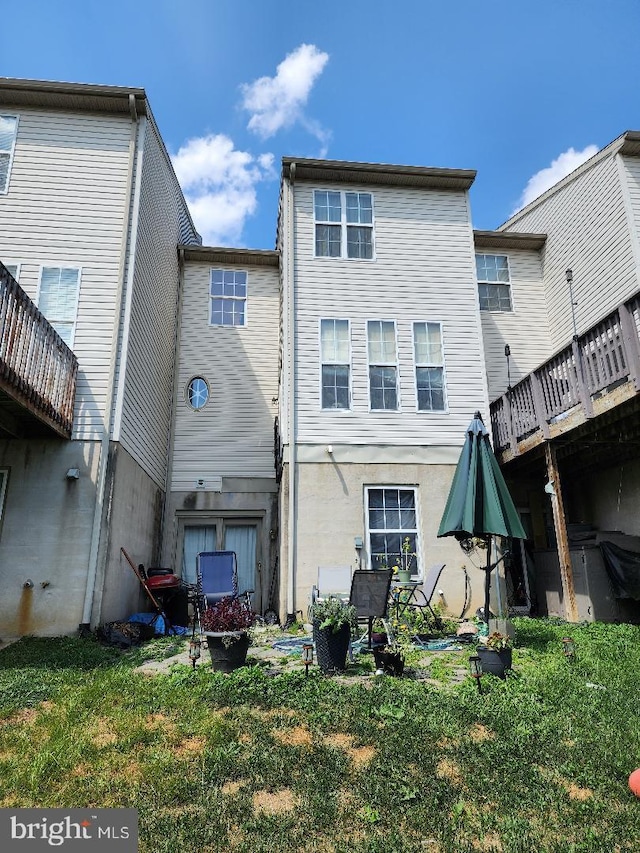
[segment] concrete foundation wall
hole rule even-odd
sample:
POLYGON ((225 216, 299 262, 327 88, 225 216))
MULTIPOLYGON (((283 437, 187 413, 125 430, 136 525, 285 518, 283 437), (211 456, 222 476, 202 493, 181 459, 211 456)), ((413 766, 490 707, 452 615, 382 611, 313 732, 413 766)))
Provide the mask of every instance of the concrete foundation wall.
POLYGON ((0 539, 0 638, 5 639, 26 635, 52 636, 75 633, 81 620, 85 591, 95 504, 95 488, 100 448, 99 442, 53 440, 0 441, 0 467, 9 471, 0 539), (66 480, 66 471, 71 468, 79 468, 79 479, 66 480), (29 578, 34 583, 32 588, 23 587, 29 578))
MULTIPOLYGON (((295 594, 294 609, 306 615, 311 588, 317 581, 318 566, 350 566, 358 569, 358 557, 354 545, 354 537, 363 537, 362 568, 369 568, 367 546, 364 485, 405 485, 418 487, 418 510, 423 576, 431 565, 441 562, 446 564, 438 585, 444 596, 434 595, 432 604, 441 603, 446 613, 459 617, 465 604, 465 573, 462 567, 466 567, 471 589, 466 613, 471 614, 483 604, 485 572, 472 565, 453 537, 438 539, 437 533, 456 465, 368 464, 304 463, 296 466, 297 519, 294 579, 295 594)), ((281 609, 287 610, 287 542, 292 537, 289 533, 282 537, 281 566, 281 609)), ((288 500, 288 464, 284 469, 282 500, 283 533, 286 523, 288 500)))
POLYGON ((257 523, 256 559, 259 564, 256 574, 256 590, 252 599, 254 608, 262 614, 271 606, 277 607, 278 583, 277 571, 278 515, 278 497, 275 479, 259 478, 230 478, 222 477, 222 491, 176 491, 168 494, 165 518, 165 526, 162 553, 162 565, 169 566, 180 576, 182 568, 182 552, 184 527, 244 521, 257 523))
POLYGON ((164 493, 134 459, 117 443, 110 443, 109 459, 102 518, 103 535, 101 539, 92 618, 92 625, 123 619, 138 611, 153 611, 154 607, 122 553, 121 548, 125 549, 136 566, 141 563, 146 567, 159 565, 161 549, 161 531, 164 493))

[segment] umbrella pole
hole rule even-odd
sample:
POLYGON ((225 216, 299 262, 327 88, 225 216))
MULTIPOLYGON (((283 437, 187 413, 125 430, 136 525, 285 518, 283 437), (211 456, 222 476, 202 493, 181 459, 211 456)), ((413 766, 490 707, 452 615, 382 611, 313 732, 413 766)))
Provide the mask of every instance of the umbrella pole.
POLYGON ((489 626, 490 602, 491 570, 491 535, 488 535, 486 540, 487 550, 487 556, 485 584, 484 620, 489 626))

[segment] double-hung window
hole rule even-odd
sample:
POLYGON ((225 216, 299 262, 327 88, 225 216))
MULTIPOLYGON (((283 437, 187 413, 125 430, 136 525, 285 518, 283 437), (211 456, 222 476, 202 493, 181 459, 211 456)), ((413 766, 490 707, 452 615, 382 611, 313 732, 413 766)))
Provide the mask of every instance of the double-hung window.
POLYGON ((444 374, 444 365, 441 324, 437 322, 413 322, 414 354, 416 377, 417 407, 419 411, 445 411, 446 405, 444 374))
POLYGON ((13 157, 18 124, 18 120, 17 116, 5 115, 0 114, 0 194, 6 193, 8 189, 9 179, 13 157))
POLYGON ((371 320, 367 324, 370 400, 370 410, 398 410, 397 363, 396 334, 394 321, 371 320))
POLYGON ((476 264, 479 294, 480 310, 486 311, 507 312, 512 311, 508 258, 504 255, 482 254, 476 254, 476 264))
POLYGON ((320 324, 321 372, 321 409, 350 409, 350 346, 349 321, 344 319, 321 319, 320 324))
POLYGON ((318 190, 314 190, 315 241, 315 256, 326 257, 360 259, 372 259, 374 242, 373 231, 373 202, 371 193, 318 190))
POLYGON ((247 271, 212 269, 210 275, 210 308, 209 321, 210 325, 239 326, 246 326, 247 288, 247 271))
POLYGON ((42 268, 39 287, 38 304, 39 309, 60 336, 69 347, 73 348, 80 281, 80 269, 74 268, 48 266, 42 268))
POLYGON ((416 488, 403 486, 393 487, 370 487, 366 488, 368 538, 371 568, 374 569, 404 565, 405 560, 400 556, 406 554, 406 562, 414 575, 419 574, 419 548, 416 505, 417 503, 416 488))

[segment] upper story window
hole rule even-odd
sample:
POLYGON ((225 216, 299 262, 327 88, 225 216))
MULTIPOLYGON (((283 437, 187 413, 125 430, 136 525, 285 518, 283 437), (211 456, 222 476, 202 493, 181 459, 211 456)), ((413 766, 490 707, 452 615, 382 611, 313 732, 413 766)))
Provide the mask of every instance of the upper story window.
POLYGON ((48 266, 42 267, 39 287, 38 306, 40 310, 69 347, 73 348, 80 280, 80 269, 48 266))
POLYGON ((349 321, 341 319, 322 319, 320 323, 321 367, 321 409, 350 409, 350 344, 349 321))
POLYGON ((476 263, 479 292, 479 298, 480 310, 491 311, 512 311, 510 288, 510 278, 507 255, 476 254, 476 263))
POLYGON ((247 278, 247 271, 212 269, 210 275, 210 310, 209 321, 211 325, 246 326, 247 278))
POLYGON ((8 188, 18 123, 18 116, 4 115, 0 114, 0 194, 6 193, 8 188))
POLYGON ((398 410, 397 372, 397 355, 395 321, 376 321, 367 322, 370 399, 370 410, 398 410))
POLYGON ((205 379, 199 376, 194 378, 188 383, 187 390, 187 399, 189 404, 192 409, 197 410, 202 409, 209 399, 209 388, 205 379))
POLYGON ((441 324, 437 322, 413 322, 414 355, 416 376, 417 405, 418 411, 444 411, 446 407, 444 375, 444 361, 442 343, 442 333, 441 324))
POLYGON ((20 264, 11 262, 2 263, 4 266, 14 279, 16 282, 19 280, 20 264))
POLYGON ((372 259, 374 242, 373 233, 373 202, 371 193, 315 190, 314 195, 315 239, 315 255, 319 257, 327 257, 361 259, 372 259))

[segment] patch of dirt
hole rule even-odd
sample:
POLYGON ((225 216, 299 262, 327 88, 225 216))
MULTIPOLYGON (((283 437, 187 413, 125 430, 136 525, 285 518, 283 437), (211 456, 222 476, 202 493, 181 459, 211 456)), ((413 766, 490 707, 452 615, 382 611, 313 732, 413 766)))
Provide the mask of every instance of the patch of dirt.
POLYGON ((436 767, 436 774, 439 778, 448 780, 448 781, 457 786, 462 786, 463 782, 463 775, 457 763, 450 759, 446 758, 441 758, 436 767))
POLYGON ((97 718, 90 727, 90 737, 94 745, 100 748, 106 746, 116 743, 118 740, 117 734, 111 728, 108 720, 104 718, 97 718))
POLYGON ((92 767, 87 763, 82 762, 76 765, 71 769, 70 774, 73 777, 80 778, 84 778, 92 772, 92 767))
POLYGON ((239 736, 238 741, 243 744, 249 744, 253 742, 253 740, 252 736, 247 733, 243 733, 239 736))
POLYGON ((460 739, 456 738, 450 738, 445 736, 439 739, 435 744, 436 748, 441 750, 459 747, 460 743, 460 739))
POLYGON ((353 744, 354 738, 352 735, 345 733, 335 733, 325 737, 325 742, 328 746, 332 746, 347 751, 353 744))
POLYGON ((569 795, 570 799, 574 800, 583 801, 590 799, 594 796, 593 790, 586 788, 582 788, 574 783, 568 783, 566 786, 563 781, 563 786, 569 795))
POLYGON ((495 738, 495 733, 483 725, 476 722, 470 729, 469 734, 470 739, 475 743, 480 743, 495 738))
POLYGON ((27 724, 32 724, 38 715, 38 711, 31 708, 23 708, 6 718, 0 720, 0 726, 27 724))
POLYGON ((304 726, 299 726, 289 729, 273 729, 271 732, 272 737, 285 745, 310 747, 313 743, 313 739, 309 730, 304 726))
POLYGON ((206 740, 202 737, 194 737, 196 736, 185 739, 173 747, 173 751, 177 758, 189 758, 202 753, 206 746, 206 740))
POLYGON ((264 814, 278 814, 290 812, 296 809, 298 805, 298 797, 289 789, 285 788, 278 791, 272 792, 264 790, 254 793, 253 798, 253 806, 255 811, 264 814))
POLYGON ((325 743, 329 746, 340 749, 347 753, 353 764, 356 770, 360 770, 369 765, 377 753, 377 750, 372 746, 367 745, 358 747, 354 746, 354 738, 351 734, 337 732, 325 738, 325 743))
POLYGON ((221 790, 222 794, 228 796, 233 796, 237 794, 242 788, 246 786, 247 782, 243 780, 232 780, 224 783, 221 790))
POLYGON ((488 853, 491 851, 495 851, 495 853, 501 853, 503 850, 503 846, 499 836, 494 832, 485 835, 483 839, 474 839, 472 843, 474 849, 488 853))
POLYGON ((162 713, 153 713, 146 716, 144 721, 144 725, 146 729, 153 731, 161 730, 167 737, 172 738, 176 736, 176 723, 169 717, 162 713))

